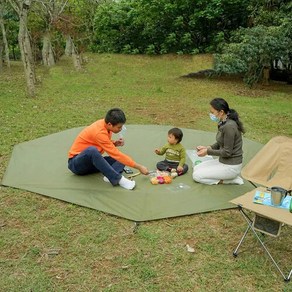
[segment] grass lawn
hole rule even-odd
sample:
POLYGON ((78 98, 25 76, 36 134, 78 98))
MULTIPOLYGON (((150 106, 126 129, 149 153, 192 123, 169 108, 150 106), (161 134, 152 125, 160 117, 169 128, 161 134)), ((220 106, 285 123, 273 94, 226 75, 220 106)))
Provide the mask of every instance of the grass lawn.
MULTIPOLYGON (((241 248, 242 253, 235 259, 232 254, 246 226, 244 220, 235 209, 167 219, 143 223, 133 234, 133 222, 113 216, 24 191, 0 186, 0 291, 292 291, 292 283, 285 283, 253 236, 249 235, 241 248), (194 248, 195 253, 187 253, 186 244, 194 248)), ((97 55, 87 54, 87 61, 82 72, 75 72, 70 60, 64 58, 52 69, 37 68, 38 85, 36 98, 26 98, 25 83, 21 62, 14 62, 10 71, 0 71, 0 128, 1 132, 0 155, 0 180, 4 174, 14 145, 26 141, 67 129, 87 125, 104 116, 110 107, 120 107, 126 112, 128 124, 162 124, 208 131, 216 132, 216 126, 209 118, 209 100, 219 96, 225 98, 239 113, 247 131, 244 137, 264 143, 274 136, 281 135, 292 136, 292 87, 281 83, 273 83, 269 86, 249 89, 238 79, 188 79, 179 77, 185 74, 212 67, 212 57, 208 55, 186 56, 159 56, 97 55)), ((292 230, 284 225, 281 237, 276 239, 268 238, 268 246, 285 270, 291 268, 292 256, 292 230)))

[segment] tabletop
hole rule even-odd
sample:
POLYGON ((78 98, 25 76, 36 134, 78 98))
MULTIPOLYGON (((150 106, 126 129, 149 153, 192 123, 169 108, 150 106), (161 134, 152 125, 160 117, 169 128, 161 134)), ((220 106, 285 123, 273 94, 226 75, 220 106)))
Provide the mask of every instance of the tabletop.
POLYGON ((251 191, 230 201, 230 203, 237 205, 239 205, 243 208, 249 210, 258 214, 279 222, 292 226, 292 213, 291 213, 286 209, 269 206, 254 203, 253 201, 255 194, 257 190, 262 191, 266 191, 266 188, 262 187, 258 187, 251 191))

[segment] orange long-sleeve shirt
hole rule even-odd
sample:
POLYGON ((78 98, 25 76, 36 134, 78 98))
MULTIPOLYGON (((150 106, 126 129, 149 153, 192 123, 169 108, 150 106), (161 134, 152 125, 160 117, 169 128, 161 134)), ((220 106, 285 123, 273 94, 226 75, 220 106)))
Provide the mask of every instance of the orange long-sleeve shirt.
POLYGON ((93 123, 89 126, 82 130, 73 143, 68 153, 68 157, 71 158, 78 154, 90 146, 96 147, 98 151, 102 154, 105 152, 110 156, 120 162, 130 167, 134 167, 135 162, 132 158, 127 155, 120 152, 111 139, 113 133, 108 131, 105 126, 105 120, 101 119, 93 123))

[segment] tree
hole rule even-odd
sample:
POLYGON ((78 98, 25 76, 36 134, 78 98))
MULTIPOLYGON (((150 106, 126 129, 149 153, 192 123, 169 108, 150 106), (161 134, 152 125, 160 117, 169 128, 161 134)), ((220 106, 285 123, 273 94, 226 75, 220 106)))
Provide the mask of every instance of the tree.
MULTIPOLYGON (((4 1, 2 0, 0 0, 0 28, 2 33, 2 37, 4 46, 5 54, 5 59, 7 67, 10 68, 10 64, 9 49, 8 41, 6 35, 6 31, 4 23, 4 12, 5 8, 4 5, 4 1)), ((0 54, 0 61, 2 65, 2 51, 0 54)))
POLYGON ((74 16, 74 15, 64 12, 60 17, 59 19, 54 22, 55 27, 63 34, 66 40, 66 43, 65 54, 72 57, 73 63, 74 66, 77 71, 81 70, 82 66, 81 50, 79 50, 79 47, 75 45, 79 38, 78 37, 79 19, 74 16))
POLYGON ((63 34, 66 40, 65 54, 68 56, 72 56, 73 63, 76 70, 80 70, 82 67, 82 53, 87 50, 90 43, 92 33, 93 23, 93 16, 95 12, 95 8, 99 5, 99 0, 69 0, 68 4, 61 15, 54 23, 55 27, 63 34))
POLYGON ((69 0, 47 0, 45 1, 39 1, 37 7, 36 5, 35 12, 42 18, 45 27, 43 35, 42 44, 43 42, 42 51, 42 58, 44 66, 52 66, 55 64, 55 60, 52 43, 51 39, 52 35, 53 25, 55 21, 59 18, 66 6, 69 0))
POLYGON ((29 34, 27 25, 28 19, 28 14, 31 7, 32 0, 9 0, 9 2, 14 9, 18 15, 19 19, 19 27, 18 40, 21 53, 22 61, 23 62, 26 79, 28 93, 31 97, 35 95, 35 90, 36 78, 34 62, 29 34))

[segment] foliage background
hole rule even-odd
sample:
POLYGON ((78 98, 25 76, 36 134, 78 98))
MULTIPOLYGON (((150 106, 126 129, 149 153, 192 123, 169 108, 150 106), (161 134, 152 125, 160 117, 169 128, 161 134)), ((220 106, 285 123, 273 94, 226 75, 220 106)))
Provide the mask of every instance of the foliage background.
POLYGON ((143 0, 124 0, 116 2, 106 3, 99 6, 95 15, 95 44, 94 49, 99 52, 112 52, 134 54, 143 53, 147 54, 184 53, 213 52, 216 51, 218 45, 223 41, 228 38, 231 31, 241 26, 246 26, 248 15, 248 9, 249 1, 227 0, 211 0, 189 1, 153 0, 149 1, 143 0))
MULTIPOLYGON (((69 35, 74 41, 76 52, 81 53, 88 51, 102 53, 143 54, 152 55, 173 53, 181 55, 185 54, 216 53, 214 68, 217 74, 242 74, 244 82, 251 86, 261 81, 264 67, 271 68, 273 60, 280 60, 284 65, 286 72, 283 80, 292 83, 292 2, 288 0, 213 0, 209 1, 205 0, 123 0, 119 1, 109 0, 100 1, 88 0, 68 0, 66 7, 60 15, 56 14, 51 20, 47 19, 51 12, 40 13, 43 8, 42 1, 34 0, 29 15, 28 27, 30 32, 35 61, 38 63, 43 61, 41 51, 45 31, 49 30, 56 61, 64 54, 65 46, 65 39, 69 35)), ((20 57, 17 41, 18 19, 11 7, 6 2, 0 2, 3 7, 3 17, 7 30, 11 52, 11 56, 15 59, 20 57)), ((50 3, 52 11, 65 0, 51 0, 44 3, 50 3)))

